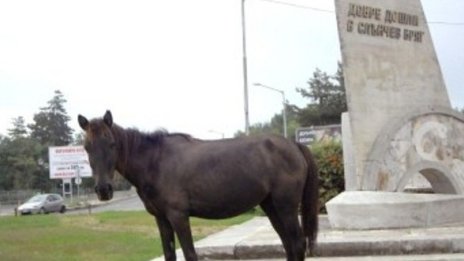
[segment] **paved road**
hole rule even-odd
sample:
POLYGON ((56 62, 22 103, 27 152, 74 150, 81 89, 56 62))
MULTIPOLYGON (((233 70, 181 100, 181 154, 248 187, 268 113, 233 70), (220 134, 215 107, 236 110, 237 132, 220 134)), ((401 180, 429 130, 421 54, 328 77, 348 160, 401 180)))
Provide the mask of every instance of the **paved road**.
MULTIPOLYGON (((109 211, 122 211, 141 210, 145 210, 144 206, 139 197, 134 194, 133 195, 127 196, 120 198, 115 199, 107 203, 102 204, 97 206, 93 206, 91 210, 93 214, 94 213, 109 211)), ((0 205, 0 216, 14 215, 14 211, 15 205, 0 205)), ((77 210, 68 210, 65 214, 79 214, 88 213, 88 209, 81 209, 77 210)))
MULTIPOLYGON (((126 211, 141 210, 145 210, 145 208, 139 197, 135 195, 133 195, 128 197, 116 199, 104 204, 97 206, 93 206, 91 211, 93 212, 91 213, 96 213, 108 211, 126 211)), ((88 213, 88 209, 80 209, 78 210, 68 211, 69 214, 77 214, 88 213)))

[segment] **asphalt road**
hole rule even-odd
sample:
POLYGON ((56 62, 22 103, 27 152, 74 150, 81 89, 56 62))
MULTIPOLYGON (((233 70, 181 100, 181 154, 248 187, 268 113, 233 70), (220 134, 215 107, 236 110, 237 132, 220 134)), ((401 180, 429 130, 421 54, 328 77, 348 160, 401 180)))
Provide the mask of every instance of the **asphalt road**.
MULTIPOLYGON (((93 206, 91 210, 93 212, 91 213, 96 213, 108 211, 126 211, 141 210, 145 210, 145 208, 142 202, 138 196, 134 195, 126 198, 122 198, 97 206, 93 206)), ((73 214, 80 214, 87 213, 90 211, 87 209, 78 209, 80 210, 75 210, 69 211, 66 213, 73 214)))
MULTIPOLYGON (((108 211, 122 211, 141 210, 145 210, 145 208, 139 197, 135 195, 131 195, 133 196, 128 196, 123 198, 119 198, 110 202, 98 205, 91 208, 92 213, 96 213, 108 211)), ((14 215, 14 211, 15 205, 0 205, 0 216, 14 215)), ((65 214, 82 214, 90 212, 86 207, 85 209, 72 210, 68 210, 65 214)))

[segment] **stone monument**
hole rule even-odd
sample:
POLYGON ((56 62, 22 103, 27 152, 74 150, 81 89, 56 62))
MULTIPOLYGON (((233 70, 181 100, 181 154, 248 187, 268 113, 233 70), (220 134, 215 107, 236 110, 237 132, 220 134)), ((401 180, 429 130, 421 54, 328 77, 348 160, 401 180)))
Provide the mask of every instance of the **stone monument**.
POLYGON ((427 226, 457 221, 464 218, 464 195, 464 119, 462 115, 452 110, 425 16, 419 0, 335 0, 348 106, 348 113, 342 114, 342 125, 346 191, 327 204, 329 219, 333 227, 361 229, 399 227, 398 219, 407 226, 427 226), (401 193, 407 184, 417 172, 428 180, 436 195, 401 193), (457 210, 446 219, 432 218, 431 211, 435 205, 460 207, 461 211, 457 210), (359 221, 356 225, 350 219, 359 221), (458 194, 453 196, 440 194, 458 194))

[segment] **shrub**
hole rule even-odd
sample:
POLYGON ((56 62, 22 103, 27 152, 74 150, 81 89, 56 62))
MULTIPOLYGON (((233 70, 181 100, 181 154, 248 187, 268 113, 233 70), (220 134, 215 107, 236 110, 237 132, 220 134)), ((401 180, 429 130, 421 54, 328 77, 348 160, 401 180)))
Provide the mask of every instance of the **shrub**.
POLYGON ((341 142, 335 141, 322 141, 311 146, 311 150, 316 161, 319 171, 319 195, 320 213, 326 213, 325 203, 343 191, 344 191, 344 176, 343 155, 341 142))

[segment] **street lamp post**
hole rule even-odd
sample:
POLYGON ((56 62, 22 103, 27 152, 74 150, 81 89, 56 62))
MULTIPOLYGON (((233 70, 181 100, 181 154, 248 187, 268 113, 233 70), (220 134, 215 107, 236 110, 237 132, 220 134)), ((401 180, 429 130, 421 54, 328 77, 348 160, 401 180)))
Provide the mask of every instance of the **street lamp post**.
POLYGON ((245 19, 245 0, 241 0, 241 7, 242 29, 242 37, 243 59, 243 70, 244 92, 244 102, 245 124, 245 133, 248 137, 249 133, 249 121, 248 90, 247 69, 247 65, 246 44, 246 40, 245 19))
POLYGON ((286 103, 285 94, 283 90, 278 89, 259 83, 254 83, 255 86, 259 86, 273 91, 279 92, 282 96, 282 101, 283 107, 282 111, 283 119, 283 127, 284 137, 288 138, 287 137, 287 126, 286 107, 286 103))

